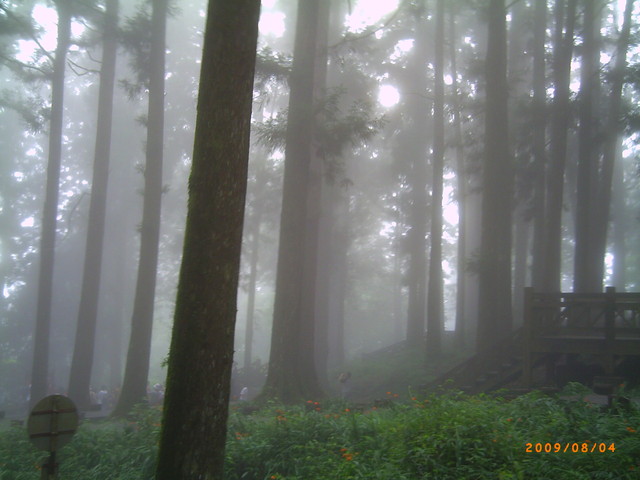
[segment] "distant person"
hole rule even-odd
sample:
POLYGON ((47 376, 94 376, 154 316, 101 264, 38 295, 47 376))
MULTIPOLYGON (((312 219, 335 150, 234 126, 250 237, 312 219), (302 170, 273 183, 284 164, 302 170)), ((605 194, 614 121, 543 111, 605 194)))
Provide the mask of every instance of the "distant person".
POLYGON ((154 401, 153 403, 157 405, 162 404, 164 399, 164 387, 161 383, 156 383, 153 388, 154 392, 154 401))
POLYGON ((346 399, 350 391, 350 384, 351 372, 344 372, 339 375, 338 379, 340 384, 341 399, 346 399))
POLYGON ((101 406, 101 410, 105 410, 107 406, 108 398, 109 394, 106 386, 103 385, 100 390, 97 394, 97 404, 101 406))
POLYGON ((240 401, 247 401, 248 399, 248 387, 246 386, 244 386, 241 390, 239 398, 240 401))

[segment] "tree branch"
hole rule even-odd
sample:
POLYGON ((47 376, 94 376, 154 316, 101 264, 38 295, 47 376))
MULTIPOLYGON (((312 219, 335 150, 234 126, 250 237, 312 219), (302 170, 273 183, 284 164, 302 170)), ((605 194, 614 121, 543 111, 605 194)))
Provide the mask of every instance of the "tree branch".
POLYGON ((30 25, 26 25, 22 18, 16 15, 12 12, 5 6, 0 3, 0 9, 5 12, 7 16, 19 24, 24 30, 28 37, 35 42, 45 56, 53 63, 54 59, 52 55, 44 48, 38 39, 34 34, 33 30, 30 25))

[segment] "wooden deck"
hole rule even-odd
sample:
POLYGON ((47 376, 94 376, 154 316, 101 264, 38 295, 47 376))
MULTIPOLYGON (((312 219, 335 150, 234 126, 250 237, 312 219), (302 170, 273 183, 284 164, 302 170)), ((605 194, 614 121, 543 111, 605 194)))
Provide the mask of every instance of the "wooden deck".
POLYGON ((640 356, 640 293, 619 293, 609 286, 605 293, 595 294, 558 293, 553 294, 536 292, 531 288, 525 288, 525 311, 523 326, 485 351, 477 353, 437 378, 427 386, 428 391, 443 387, 458 389, 471 393, 486 392, 517 383, 526 391, 533 387, 548 386, 554 383, 553 373, 559 358, 572 354, 588 355, 602 366, 606 376, 613 376, 616 361, 625 356, 640 356), (541 370, 537 369, 537 382, 534 382, 534 369, 545 365, 545 379, 541 378, 541 370))
POLYGON ((601 364, 607 375, 613 375, 616 358, 621 356, 640 355, 640 293, 617 293, 613 287, 608 287, 604 294, 559 293, 553 294, 536 292, 528 286, 525 290, 523 336, 523 383, 525 387, 531 386, 533 365, 543 357, 549 358, 551 354, 584 354, 594 356, 601 364))

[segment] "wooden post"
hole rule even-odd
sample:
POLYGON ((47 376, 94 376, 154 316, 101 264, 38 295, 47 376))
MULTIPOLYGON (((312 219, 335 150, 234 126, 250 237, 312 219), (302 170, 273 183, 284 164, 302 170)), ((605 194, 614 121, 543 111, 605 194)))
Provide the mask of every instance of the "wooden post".
POLYGON ((532 334, 534 329, 533 302, 533 297, 534 291, 533 287, 525 287, 524 292, 524 300, 523 311, 524 315, 523 322, 523 377, 524 388, 531 388, 532 378, 532 334))

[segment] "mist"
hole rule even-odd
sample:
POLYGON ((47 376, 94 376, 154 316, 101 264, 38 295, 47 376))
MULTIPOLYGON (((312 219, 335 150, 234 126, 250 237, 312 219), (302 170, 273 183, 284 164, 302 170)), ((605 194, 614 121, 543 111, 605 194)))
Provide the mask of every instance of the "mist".
MULTIPOLYGON (((196 108, 206 86, 201 77, 208 6, 206 0, 92 0, 0 2, 0 409, 8 419, 23 421, 35 403, 49 394, 68 395, 88 418, 123 418, 141 404, 161 405, 171 389, 166 367, 190 362, 189 351, 218 349, 231 359, 211 367, 224 409, 275 401, 289 406, 329 398, 366 405, 400 392, 433 392, 441 384, 472 394, 508 389, 562 388, 575 381, 593 388, 609 377, 638 382, 640 260, 638 99, 640 95, 638 33, 640 6, 631 0, 580 2, 571 0, 502 2, 264 0, 261 4, 255 61, 245 63, 254 70, 247 172, 236 167, 247 184, 213 198, 223 203, 236 193, 245 210, 218 221, 242 224, 241 245, 230 236, 211 236, 194 247, 184 241, 187 221, 201 205, 196 199, 197 119, 207 113, 196 108), (238 243, 237 273, 206 277, 208 292, 238 290, 226 297, 233 319, 212 310, 194 329, 188 344, 180 342, 180 283, 195 282, 182 258, 192 247, 203 265, 214 255, 208 246, 238 243), (232 336, 232 345, 213 347, 220 337, 207 324, 232 336)), ((203 303, 195 293, 183 302, 203 303)))

